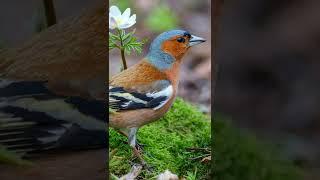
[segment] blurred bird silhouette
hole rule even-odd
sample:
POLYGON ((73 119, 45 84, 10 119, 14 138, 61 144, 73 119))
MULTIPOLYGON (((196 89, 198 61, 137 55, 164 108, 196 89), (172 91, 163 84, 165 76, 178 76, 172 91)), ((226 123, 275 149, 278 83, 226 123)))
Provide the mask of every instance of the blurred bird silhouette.
POLYGON ((125 70, 111 78, 109 82, 109 106, 114 112, 109 113, 109 126, 114 127, 115 128, 128 137, 129 143, 133 150, 135 156, 136 156, 144 163, 139 145, 136 139, 136 135, 139 127, 152 122, 163 116, 170 108, 176 96, 179 80, 179 71, 183 56, 190 47, 206 41, 202 38, 192 35, 188 32, 183 30, 172 30, 163 33, 156 37, 151 44, 147 56, 135 65, 125 70))
POLYGON ((62 22, 55 25, 37 35, 29 41, 16 48, 0 50, 0 144, 9 150, 26 155, 32 154, 46 150, 59 149, 83 149, 99 147, 107 147, 106 122, 106 106, 105 99, 107 68, 107 48, 105 44, 105 32, 107 19, 105 14, 107 5, 88 11, 80 16, 67 18, 62 22))

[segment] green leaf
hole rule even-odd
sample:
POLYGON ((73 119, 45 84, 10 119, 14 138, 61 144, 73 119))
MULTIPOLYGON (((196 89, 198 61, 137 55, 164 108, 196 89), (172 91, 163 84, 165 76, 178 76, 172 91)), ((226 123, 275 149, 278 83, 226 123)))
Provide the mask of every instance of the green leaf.
POLYGON ((119 46, 114 42, 114 41, 109 39, 109 50, 113 49, 119 46))
POLYGON ((110 32, 109 33, 109 39, 114 40, 120 41, 121 40, 119 36, 114 34, 110 32))
MULTIPOLYGON (((122 37, 124 37, 125 35, 125 30, 120 30, 121 36, 122 37)), ((123 39, 124 38, 122 38, 122 39, 123 39)))
POLYGON ((123 39, 123 42, 125 42, 129 39, 127 38, 131 38, 135 32, 136 29, 133 30, 133 31, 129 33, 124 35, 122 39, 123 39))
POLYGON ((137 37, 134 36, 135 30, 134 28, 134 30, 128 33, 127 33, 123 30, 119 30, 117 35, 113 34, 114 33, 109 32, 109 50, 111 50, 115 48, 119 48, 121 43, 121 39, 122 39, 122 47, 127 55, 130 55, 133 50, 136 54, 140 54, 142 53, 142 49, 143 45, 147 42, 146 38, 141 41, 138 40, 137 37), (121 38, 120 37, 121 35, 121 38))
POLYGON ((126 42, 124 42, 124 46, 123 46, 125 50, 126 54, 130 55, 131 53, 131 51, 133 51, 137 54, 143 53, 142 52, 142 48, 146 41, 146 39, 145 39, 141 41, 137 41, 139 40, 134 36, 133 37, 134 32, 135 31, 128 33, 126 36, 126 42))

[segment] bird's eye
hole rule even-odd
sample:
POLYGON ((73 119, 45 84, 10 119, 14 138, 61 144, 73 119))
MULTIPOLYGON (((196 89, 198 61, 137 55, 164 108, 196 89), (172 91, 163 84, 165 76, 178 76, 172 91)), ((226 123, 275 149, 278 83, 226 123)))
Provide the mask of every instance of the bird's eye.
POLYGON ((183 43, 185 42, 185 39, 181 37, 180 36, 177 40, 178 42, 183 43))
POLYGON ((187 32, 183 34, 185 35, 184 36, 190 39, 191 38, 191 34, 187 32))

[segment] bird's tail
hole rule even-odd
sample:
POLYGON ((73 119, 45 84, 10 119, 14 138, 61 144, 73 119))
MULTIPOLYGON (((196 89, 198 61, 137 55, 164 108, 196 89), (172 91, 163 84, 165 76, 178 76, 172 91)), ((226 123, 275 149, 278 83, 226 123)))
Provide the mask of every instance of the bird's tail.
POLYGON ((41 151, 55 149, 80 149, 98 147, 106 147, 107 143, 106 124, 106 103, 102 101, 84 99, 80 97, 67 97, 55 95, 46 86, 46 82, 34 81, 14 81, 6 79, 0 79, 0 144, 10 150, 19 153, 28 154, 41 151))

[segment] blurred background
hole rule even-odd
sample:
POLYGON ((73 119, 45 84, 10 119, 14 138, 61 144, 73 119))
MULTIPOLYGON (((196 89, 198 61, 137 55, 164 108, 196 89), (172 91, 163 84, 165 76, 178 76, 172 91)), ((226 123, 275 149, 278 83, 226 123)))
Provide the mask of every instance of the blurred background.
POLYGON ((224 2, 220 19, 217 50, 218 76, 214 107, 216 111, 231 119, 240 128, 253 132, 262 140, 270 141, 284 151, 284 155, 296 164, 306 170, 306 179, 320 179, 319 167, 320 169, 320 63, 319 59, 320 55, 320 20, 320 1, 314 0, 297 1, 261 0, 249 0, 241 1, 231 0, 224 2))
MULTIPOLYGON (((43 0, 31 0, 27 1, 13 0, 7 0, 1 1, 0 12, 0 22, 1 26, 0 31, 0 46, 5 47, 14 47, 30 39, 34 35, 41 31, 45 26, 45 17, 43 5, 43 0)), ((89 0, 91 1, 83 0, 53 0, 57 21, 59 22, 66 18, 71 16, 75 16, 79 15, 88 9, 92 9, 98 5, 96 4, 105 0, 89 0)))
MULTIPOLYGON (((25 180, 44 179, 81 179, 91 177, 88 179, 105 179, 105 159, 107 158, 105 149, 92 150, 75 152, 75 151, 63 153, 44 153, 39 157, 31 159, 32 166, 25 166, 18 163, 17 156, 12 155, 8 156, 2 145, 0 145, 0 179, 21 179, 25 180), (11 162, 12 160, 17 162, 11 162)), ((3 0, 0 5, 0 52, 6 52, 7 50, 14 53, 16 49, 20 49, 18 54, 22 59, 26 54, 26 50, 39 47, 25 46, 26 42, 37 39, 37 40, 46 37, 38 34, 47 28, 44 6, 44 2, 48 2, 51 0, 32 0, 28 1, 10 0, 3 0)), ((71 33, 80 32, 74 27, 78 27, 81 22, 81 15, 95 9, 99 6, 102 9, 100 4, 108 4, 103 0, 52 0, 55 11, 57 23, 63 23, 68 24, 71 18, 79 20, 75 22, 70 22, 69 31, 71 33)), ((64 43, 60 43, 61 46, 56 47, 55 43, 64 41, 56 38, 50 43, 52 44, 43 49, 47 50, 66 47, 64 43)), ((97 44, 96 49, 101 49, 99 42, 93 43, 86 37, 82 37, 88 39, 88 45, 97 44)), ((31 56, 39 57, 40 51, 38 51, 31 56)), ((57 36, 59 38, 59 30, 56 30, 57 36)), ((86 60, 93 61, 94 57, 86 60)), ((107 23, 101 25, 102 29, 107 23)), ((75 37, 79 34, 71 34, 75 37)), ((85 45, 81 49, 86 50, 85 45)), ((73 52, 71 47, 69 52, 73 52)), ((66 56, 68 59, 68 53, 67 51, 66 56)), ((100 15, 101 19, 105 17, 100 15)), ((1 55, 1 62, 3 60, 1 55)), ((53 39, 54 37, 48 39, 53 39)))
MULTIPOLYGON (((184 99, 200 107, 201 111, 207 113, 211 113, 211 14, 210 8, 211 4, 211 0, 205 0, 201 1, 187 0, 182 1, 176 0, 119 0, 109 0, 109 6, 115 5, 119 7, 122 12, 129 7, 131 8, 131 14, 137 14, 137 23, 130 29, 126 32, 129 32, 136 27, 136 36, 141 39, 147 38, 148 42, 144 47, 142 54, 135 55, 133 52, 130 56, 126 55, 128 66, 135 64, 145 56, 151 42, 156 36, 165 31, 175 29, 183 29, 188 31, 192 34, 205 38, 207 41, 199 46, 192 47, 184 58, 184 64, 182 65, 178 95, 184 99)), ((109 52, 109 77, 119 72, 120 62, 120 53, 118 49, 114 49, 109 52)))

